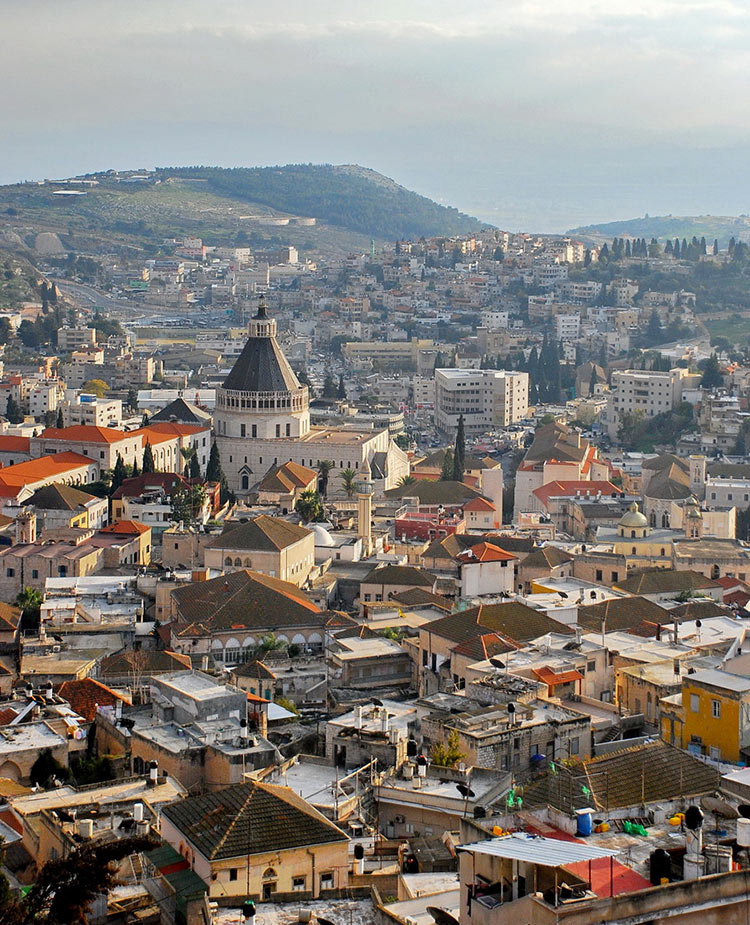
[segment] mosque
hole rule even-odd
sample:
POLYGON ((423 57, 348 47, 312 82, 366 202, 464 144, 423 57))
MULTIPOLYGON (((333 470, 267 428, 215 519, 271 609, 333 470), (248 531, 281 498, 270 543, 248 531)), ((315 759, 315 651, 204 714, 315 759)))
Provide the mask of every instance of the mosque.
POLYGON ((328 480, 328 494, 334 496, 343 492, 336 472, 350 468, 365 475, 369 471, 375 496, 397 485, 409 472, 409 457, 394 443, 387 429, 310 427, 309 388, 300 384, 277 342, 277 325, 275 319, 268 317, 265 304, 261 297, 257 313, 249 322, 247 343, 223 384, 217 389, 214 413, 214 431, 223 469, 231 490, 241 499, 249 494, 272 467, 292 461, 314 469, 324 460, 334 463, 328 480))

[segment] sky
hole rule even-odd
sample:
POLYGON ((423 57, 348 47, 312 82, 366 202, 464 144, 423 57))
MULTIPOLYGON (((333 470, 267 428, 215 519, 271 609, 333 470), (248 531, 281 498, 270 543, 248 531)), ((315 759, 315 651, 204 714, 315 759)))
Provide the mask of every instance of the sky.
POLYGON ((750 211, 750 4, 745 0, 474 0, 467 4, 441 0, 286 0, 282 3, 180 0, 0 0, 0 183, 68 176, 96 170, 201 164, 247 166, 301 162, 355 163, 370 167, 419 192, 509 230, 560 231, 582 224, 656 214, 740 214, 750 211))

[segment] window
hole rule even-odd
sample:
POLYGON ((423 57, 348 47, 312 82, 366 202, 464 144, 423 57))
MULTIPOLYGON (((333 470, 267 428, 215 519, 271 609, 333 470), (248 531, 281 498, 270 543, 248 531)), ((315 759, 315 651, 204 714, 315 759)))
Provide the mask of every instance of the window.
POLYGON ((613 582, 617 582, 619 579, 618 572, 616 571, 612 571, 611 576, 612 583, 613 582))
POLYGON ((579 754, 579 738, 577 737, 570 740, 570 754, 575 755, 579 754))
POLYGON ((714 699, 712 699, 712 718, 721 718, 721 701, 714 699))
POLYGON ((6 577, 14 577, 15 573, 15 569, 11 568, 7 568, 6 571, 6 577))
POLYGON ((251 435, 253 438, 257 437, 257 425, 252 423, 251 428, 251 435))
POLYGON ((292 883, 293 891, 304 891, 306 887, 306 879, 303 875, 302 877, 294 877, 292 883))
POLYGON ((595 581, 600 582, 603 580, 603 572, 601 569, 597 569, 595 573, 595 581))
POLYGON ((246 426, 243 422, 240 426, 240 436, 245 438, 246 434, 246 426))
POLYGON ((594 661, 588 661, 587 664, 586 668, 587 672, 591 672, 596 670, 596 662, 594 661))
POLYGON ((700 710, 700 699, 699 695, 695 694, 690 694, 690 706, 691 712, 698 713, 700 710))
POLYGON ((238 878, 238 868, 230 868, 229 871, 229 880, 232 881, 236 881, 238 878))
POLYGON ((713 760, 720 761, 721 757, 721 752, 719 748, 714 746, 709 747, 709 757, 713 760))
POLYGON ((104 459, 105 457, 105 453, 104 451, 100 451, 100 459, 104 459))
POLYGON ((32 579, 38 579, 39 575, 39 573, 37 569, 32 569, 32 579))
POLYGON ((276 424, 275 429, 275 434, 277 438, 280 437, 281 433, 281 426, 280 424, 276 424))
MULTIPOLYGON (((334 877, 333 872, 325 872, 320 874, 320 886, 321 890, 330 889, 334 889, 334 877)), ((407 823, 407 832, 410 827, 407 823)), ((411 827, 413 831, 413 826, 411 826, 411 827)))

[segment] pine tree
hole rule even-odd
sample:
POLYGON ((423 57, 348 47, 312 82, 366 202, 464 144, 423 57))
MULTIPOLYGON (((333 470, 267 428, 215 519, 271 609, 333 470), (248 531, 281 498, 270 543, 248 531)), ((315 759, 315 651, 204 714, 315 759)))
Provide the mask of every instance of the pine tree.
POLYGON ((661 341, 662 331, 662 327, 658 311, 653 308, 649 321, 647 329, 647 342, 650 344, 658 343, 661 341))
POLYGON ((143 453, 142 470, 144 474, 156 472, 152 448, 150 442, 147 442, 143 453))
POLYGON ((459 418, 456 434, 452 477, 454 481, 461 482, 463 481, 465 459, 465 441, 464 418, 462 414, 459 418))
POLYGON ((705 389, 711 389, 719 387, 723 384, 723 379, 716 354, 712 353, 705 366, 703 372, 703 376, 701 380, 701 387, 705 389))
POLYGON ((343 374, 340 374, 338 383, 337 394, 337 398, 345 400, 347 396, 346 390, 343 377, 343 374))
POLYGON ((19 404, 15 398, 11 395, 7 400, 6 411, 5 416, 11 424, 18 424, 23 422, 24 418, 19 404))

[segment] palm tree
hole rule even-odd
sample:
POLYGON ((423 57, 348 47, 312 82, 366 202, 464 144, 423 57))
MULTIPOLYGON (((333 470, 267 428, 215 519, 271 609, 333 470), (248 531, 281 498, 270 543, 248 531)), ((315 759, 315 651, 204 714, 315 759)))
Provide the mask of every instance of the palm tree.
POLYGON ((319 489, 322 497, 326 497, 327 493, 329 474, 331 470, 335 468, 335 462, 328 460, 318 460, 317 469, 319 476, 319 489))
POLYGON ((16 606, 20 607, 22 611, 20 623, 23 629, 34 628, 38 626, 40 618, 40 610, 43 597, 40 591, 27 585, 18 595, 15 600, 16 606))
POLYGON ((348 498, 352 498, 356 490, 357 478, 357 474, 355 470, 350 467, 348 467, 339 473, 339 479, 342 481, 344 490, 348 498))
POLYGON ((305 523, 318 520, 322 515, 323 511, 320 494, 311 488, 301 493, 295 505, 295 510, 300 516, 305 523))
POLYGON ((407 487, 416 483, 418 481, 414 475, 409 474, 404 476, 400 479, 398 483, 398 487, 407 487))

